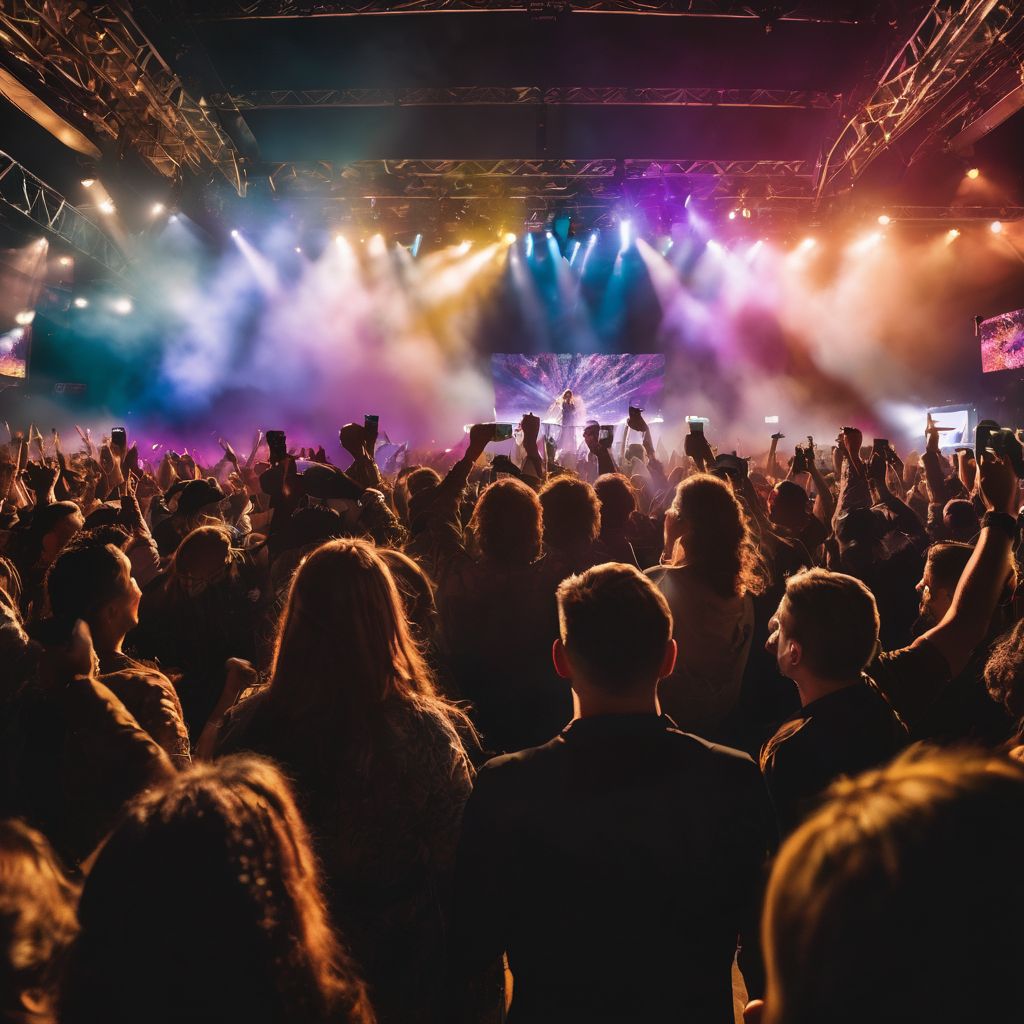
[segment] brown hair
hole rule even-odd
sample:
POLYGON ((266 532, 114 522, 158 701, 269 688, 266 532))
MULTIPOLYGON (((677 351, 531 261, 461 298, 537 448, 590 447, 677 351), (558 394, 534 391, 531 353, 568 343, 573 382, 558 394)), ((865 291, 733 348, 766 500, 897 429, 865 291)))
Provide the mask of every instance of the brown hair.
POLYGON ((708 587, 723 597, 762 593, 766 586, 766 568, 752 540, 746 514, 729 485, 713 475, 701 473, 690 476, 677 487, 671 508, 678 517, 684 541, 685 562, 708 587))
POLYGON ((620 529, 628 525, 630 516, 638 508, 636 495, 627 477, 620 473, 608 473, 599 476, 594 485, 596 495, 600 503, 601 521, 601 529, 620 529))
POLYGON ((766 897, 763 924, 767 977, 765 1024, 899 1024, 913 1020, 939 1024, 1016 1019, 1019 1015, 1018 974, 1024 951, 1020 922, 1024 909, 1024 883, 1013 858, 1024 845, 1024 769, 1019 763, 982 754, 914 749, 887 767, 833 786, 830 800, 786 841, 776 859, 766 897))
POLYGON ((931 545, 927 553, 927 563, 930 568, 932 577, 937 587, 949 590, 955 589, 974 552, 974 548, 968 544, 960 542, 942 542, 931 545))
POLYGON ((1024 718, 1024 620, 1019 620, 1011 630, 1002 636, 992 649, 984 668, 984 679, 988 691, 993 700, 1005 706, 1012 716, 1019 721, 1024 718))
MULTIPOLYGON (((24 1012, 20 996, 33 990, 44 995, 49 1010, 55 1002, 57 985, 68 949, 78 929, 75 908, 78 897, 77 888, 70 883, 45 836, 18 820, 0 821, 0 940, 3 956, 0 965, 0 1020, 20 1020, 24 1012)), ((43 1016, 33 1015, 35 1020, 45 1020, 43 1016)))
POLYGON ((542 524, 542 508, 536 493, 529 486, 514 478, 506 478, 491 484, 484 490, 477 502, 470 525, 476 536, 481 552, 487 559, 504 564, 528 564, 538 558, 541 552, 542 524))
POLYGON ((366 756, 389 703, 405 702, 462 728, 468 721, 460 710, 438 695, 432 673, 410 633, 402 601, 390 569, 370 542, 360 539, 338 539, 325 543, 307 556, 294 574, 277 632, 266 708, 270 718, 286 722, 290 734, 325 752, 360 751, 366 756))
POLYGON ((564 549, 580 543, 591 543, 597 538, 600 527, 601 506, 593 487, 585 481, 564 476, 549 479, 540 490, 539 497, 543 512, 543 537, 545 544, 557 549, 564 549))
POLYGON ((634 567, 620 563, 606 563, 564 580, 557 589, 561 640, 570 658, 583 668, 589 681, 611 692, 628 690, 634 683, 655 682, 664 659, 666 646, 672 635, 672 616, 665 597, 655 585, 634 567))
POLYGON ((804 661, 811 670, 826 679, 843 680, 857 677, 871 661, 877 648, 880 622, 874 596, 862 582, 850 576, 815 568, 794 575, 787 580, 783 604, 789 618, 788 634, 801 645, 804 661))
POLYGON ((102 1020, 116 1024, 142 1019, 159 1024, 189 1019, 201 1004, 204 1020, 289 1021, 368 1023, 374 1020, 361 982, 330 927, 308 835, 286 781, 272 762, 240 755, 195 767, 133 803, 100 852, 84 887, 80 907, 81 933, 73 950, 61 1016, 62 1024, 102 1020))

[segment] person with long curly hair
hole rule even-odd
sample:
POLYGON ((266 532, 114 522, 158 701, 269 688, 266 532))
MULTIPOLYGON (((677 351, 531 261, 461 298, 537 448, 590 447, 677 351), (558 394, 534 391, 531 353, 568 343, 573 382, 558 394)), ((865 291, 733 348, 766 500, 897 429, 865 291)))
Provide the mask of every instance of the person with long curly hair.
POLYGON ((195 768, 135 800, 102 848, 84 884, 79 907, 80 932, 71 949, 60 1004, 61 1024, 128 1024, 143 1020, 155 1024, 210 1024, 242 1020, 249 1024, 373 1024, 375 1018, 354 965, 332 929, 321 893, 318 869, 305 828, 286 780, 272 764, 256 757, 236 757, 195 768))
POLYGON ((663 709, 683 729, 713 739, 736 704, 752 640, 754 623, 753 597, 765 588, 765 571, 752 540, 746 514, 729 485, 713 475, 697 474, 680 483, 665 518, 665 546, 660 566, 646 571, 665 596, 672 612, 678 656, 674 672, 660 683, 659 698, 663 709))

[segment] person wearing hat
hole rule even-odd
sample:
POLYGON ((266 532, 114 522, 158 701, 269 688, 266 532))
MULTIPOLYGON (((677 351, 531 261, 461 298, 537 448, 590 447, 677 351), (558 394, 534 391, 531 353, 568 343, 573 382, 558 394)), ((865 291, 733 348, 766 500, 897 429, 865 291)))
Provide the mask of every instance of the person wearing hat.
POLYGON ((200 526, 224 522, 220 507, 226 496, 216 480, 211 477, 177 484, 168 491, 164 501, 169 502, 176 492, 178 499, 176 509, 155 525, 153 533, 161 556, 166 557, 173 554, 181 540, 190 532, 200 526))

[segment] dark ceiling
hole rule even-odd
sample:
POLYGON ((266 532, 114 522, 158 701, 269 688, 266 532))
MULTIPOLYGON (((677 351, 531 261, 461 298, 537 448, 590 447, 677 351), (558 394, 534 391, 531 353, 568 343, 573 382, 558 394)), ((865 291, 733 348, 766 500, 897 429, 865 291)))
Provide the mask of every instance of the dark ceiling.
MULTIPOLYGON (((586 0, 577 4, 539 0, 489 0, 426 0, 294 3, 283 0, 141 0, 133 5, 49 0, 55 26, 24 60, 0 39, 0 64, 93 140, 102 152, 101 177, 145 202, 162 190, 188 210, 212 220, 270 203, 289 203, 290 215, 324 223, 383 214, 412 231, 452 201, 480 211, 488 205, 518 203, 512 214, 536 223, 560 205, 587 211, 596 220, 620 202, 680 201, 690 194, 721 209, 741 201, 792 220, 854 202, 868 190, 892 203, 949 204, 968 161, 987 159, 1005 206, 1021 193, 1022 118, 1019 113, 963 154, 943 153, 951 135, 1019 80, 1023 16, 1010 6, 971 54, 958 53, 927 117, 907 118, 890 141, 881 116, 871 112, 849 173, 829 179, 826 157, 834 143, 857 137, 844 126, 864 117, 880 76, 917 28, 942 34, 928 24, 929 4, 914 0, 879 3, 733 3, 728 0, 586 0), (75 42, 75 30, 104 56, 111 39, 150 39, 156 54, 147 62, 134 55, 117 73, 168 68, 213 134, 216 151, 153 145, 157 102, 134 109, 103 75, 69 84, 59 32, 75 42)), ((3 101, 0 105, 0 147, 71 196, 86 164, 3 101)), ((173 106, 183 94, 167 88, 165 101, 173 106)), ((937 8, 985 7, 968 1, 937 8)))

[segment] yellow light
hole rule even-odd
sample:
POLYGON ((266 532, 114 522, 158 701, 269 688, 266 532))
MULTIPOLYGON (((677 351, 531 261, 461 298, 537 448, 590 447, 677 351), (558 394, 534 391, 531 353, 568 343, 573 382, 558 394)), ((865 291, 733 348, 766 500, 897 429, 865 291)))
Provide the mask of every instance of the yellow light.
POLYGON ((993 233, 998 234, 1003 231, 1003 226, 1001 222, 997 220, 992 222, 990 229, 993 233))
POLYGON ((31 325, 35 317, 35 312, 30 310, 18 312, 15 316, 15 320, 16 324, 23 326, 31 325))
POLYGON ((517 240, 517 235, 511 232, 507 232, 503 237, 506 244, 511 245, 515 244, 517 240))
POLYGON ((952 228, 947 232, 946 236, 946 240, 947 244, 951 243, 960 236, 960 232, 957 228, 952 228))
POLYGON ((808 250, 812 248, 816 245, 816 240, 812 237, 806 237, 800 244, 800 248, 804 250, 808 250))
POLYGON ((878 224, 885 226, 890 224, 891 218, 886 214, 881 214, 877 219, 878 224))
POLYGON ((82 186, 86 188, 91 188, 95 183, 96 179, 92 178, 88 178, 81 181, 82 186))
POLYGON ((154 216, 159 216, 165 212, 165 206, 162 202, 154 203, 151 209, 151 214, 154 216))
POLYGON ((966 175, 969 179, 974 180, 978 179, 980 175, 980 169, 975 167, 976 168, 970 168, 966 173, 966 175))
POLYGON ((115 211, 115 207, 112 201, 108 199, 99 203, 98 208, 101 213, 105 215, 112 215, 115 211))
POLYGON ((71 258, 65 256, 59 259, 59 264, 62 266, 70 266, 72 262, 71 258))

